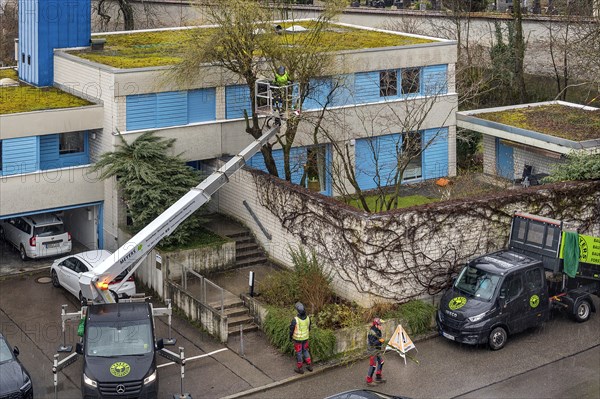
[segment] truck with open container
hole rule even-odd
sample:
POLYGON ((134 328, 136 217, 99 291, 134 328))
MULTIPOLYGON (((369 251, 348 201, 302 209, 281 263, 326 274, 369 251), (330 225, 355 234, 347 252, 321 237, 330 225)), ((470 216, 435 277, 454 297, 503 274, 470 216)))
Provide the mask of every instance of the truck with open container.
POLYGON ((517 212, 512 221, 508 248, 478 257, 468 262, 462 269, 450 288, 442 296, 436 318, 437 327, 441 335, 450 340, 468 344, 488 344, 491 350, 498 350, 506 345, 509 335, 540 325, 549 319, 551 309, 556 308, 563 310, 577 322, 586 322, 596 309, 591 295, 600 295, 600 238, 579 234, 566 228, 563 221, 517 212))

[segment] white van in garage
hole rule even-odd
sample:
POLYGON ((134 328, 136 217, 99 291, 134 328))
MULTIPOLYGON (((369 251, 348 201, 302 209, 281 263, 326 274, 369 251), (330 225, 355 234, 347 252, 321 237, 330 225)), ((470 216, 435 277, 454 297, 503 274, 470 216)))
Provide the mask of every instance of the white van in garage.
POLYGON ((10 243, 19 251, 21 259, 36 258, 54 256, 71 252, 72 246, 72 241, 70 233, 66 232, 62 220, 57 216, 53 214, 41 214, 0 220, 0 237, 10 243))

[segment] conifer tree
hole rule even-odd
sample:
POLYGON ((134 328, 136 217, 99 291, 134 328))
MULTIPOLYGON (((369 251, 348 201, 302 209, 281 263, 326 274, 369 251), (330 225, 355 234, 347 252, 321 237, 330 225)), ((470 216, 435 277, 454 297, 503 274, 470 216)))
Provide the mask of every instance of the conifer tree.
MULTIPOLYGON (((142 229, 182 196, 199 183, 200 179, 198 172, 186 165, 179 155, 168 155, 176 139, 167 139, 157 136, 152 132, 146 132, 130 144, 119 134, 121 142, 113 152, 104 153, 94 167, 94 171, 101 171, 100 179, 116 177, 118 186, 122 193, 123 198, 133 223, 132 227, 135 233, 142 229)), ((168 237, 161 241, 162 246, 181 245, 190 241, 199 224, 199 217, 195 215, 184 222, 168 237)))

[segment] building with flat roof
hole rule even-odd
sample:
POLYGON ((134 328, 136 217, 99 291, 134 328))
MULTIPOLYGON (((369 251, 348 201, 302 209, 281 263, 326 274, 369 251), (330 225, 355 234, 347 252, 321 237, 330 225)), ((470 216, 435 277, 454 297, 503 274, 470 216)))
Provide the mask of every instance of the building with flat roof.
MULTIPOLYGON (((159 136, 176 139, 174 153, 179 153, 193 166, 201 168, 205 161, 237 153, 254 139, 245 130, 244 110, 250 111, 250 89, 241 79, 222 67, 208 64, 200 66, 197 79, 182 87, 167 79, 165 73, 177 62, 181 36, 190 29, 217 29, 213 27, 184 28, 95 34, 89 34, 89 0, 68 11, 59 8, 54 18, 47 18, 53 0, 20 0, 31 16, 20 21, 19 77, 22 82, 32 84, 40 99, 49 92, 47 85, 84 103, 53 108, 35 99, 20 97, 23 107, 0 111, 2 167, 0 218, 47 212, 60 212, 74 238, 88 247, 114 250, 124 241, 119 229, 126 224, 126 214, 114 180, 101 181, 89 170, 101 154, 113 150, 119 143, 118 131, 129 142, 148 131, 155 131, 159 136)), ((330 141, 322 139, 316 145, 310 120, 327 104, 329 115, 323 122, 324 128, 335 132, 334 139, 348 147, 362 191, 387 184, 382 177, 394 174, 406 135, 414 135, 422 144, 423 152, 413 159, 403 175, 403 183, 456 175, 455 121, 458 99, 455 89, 456 42, 447 40, 340 24, 329 28, 336 46, 330 73, 312 78, 310 93, 302 106, 302 121, 291 154, 292 181, 331 196, 341 195, 332 180, 337 156, 330 141), (407 121, 414 117, 420 111, 419 122, 407 130, 407 121)), ((275 144, 273 154, 279 170, 283 170, 283 151, 275 144)), ((261 154, 250 160, 250 166, 265 169, 261 154)), ((310 29, 312 20, 294 22, 298 26, 310 29)), ((5 88, 0 88, 0 95, 6 96, 5 88)))

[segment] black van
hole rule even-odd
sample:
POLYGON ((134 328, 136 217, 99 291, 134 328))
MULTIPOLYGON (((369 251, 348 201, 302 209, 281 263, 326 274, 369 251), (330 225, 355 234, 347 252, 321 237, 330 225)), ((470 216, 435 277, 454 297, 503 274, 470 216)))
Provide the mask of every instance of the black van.
POLYGON ((528 256, 507 250, 502 250, 476 259, 468 263, 462 270, 452 286, 442 297, 436 320, 441 335, 451 340, 469 344, 481 344, 488 343, 492 350, 500 349, 506 344, 508 335, 536 326, 548 319, 550 311, 547 283, 542 262, 528 256))
POLYGON ((155 343, 152 304, 144 302, 122 302, 111 304, 100 304, 88 306, 87 311, 83 344, 77 344, 77 352, 83 354, 84 360, 81 389, 83 398, 102 398, 116 396, 120 398, 158 398, 158 379, 155 353, 163 347, 162 339, 155 343))

